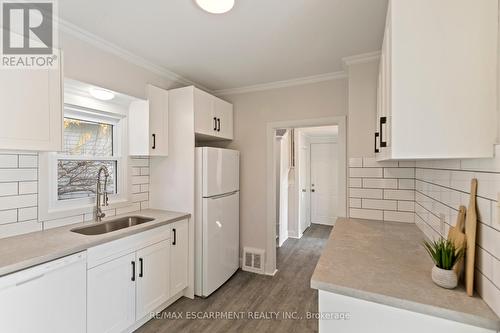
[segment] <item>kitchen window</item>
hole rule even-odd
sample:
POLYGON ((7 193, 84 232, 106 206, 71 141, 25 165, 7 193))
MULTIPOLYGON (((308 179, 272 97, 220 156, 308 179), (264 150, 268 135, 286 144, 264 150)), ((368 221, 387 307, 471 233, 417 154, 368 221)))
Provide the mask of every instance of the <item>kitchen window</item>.
POLYGON ((41 175, 40 179, 41 193, 48 192, 48 196, 40 197, 42 207, 47 207, 40 213, 50 219, 70 214, 92 213, 95 203, 97 175, 101 166, 105 166, 110 171, 106 190, 109 195, 110 208, 123 206, 128 204, 128 173, 126 144, 127 140, 125 121, 126 113, 117 113, 68 104, 64 105, 63 141, 62 152, 46 153, 40 155, 41 175), (42 178, 43 173, 47 175, 46 180, 42 178))

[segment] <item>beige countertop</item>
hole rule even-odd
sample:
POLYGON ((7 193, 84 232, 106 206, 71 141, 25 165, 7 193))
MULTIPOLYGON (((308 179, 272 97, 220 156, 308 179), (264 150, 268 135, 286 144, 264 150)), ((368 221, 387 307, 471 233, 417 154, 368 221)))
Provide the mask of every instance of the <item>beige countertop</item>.
POLYGON ((85 250, 91 247, 174 222, 184 219, 189 218, 191 214, 149 209, 141 211, 119 215, 104 219, 103 222, 125 216, 141 216, 155 219, 146 223, 115 231, 106 234, 89 236, 76 233, 70 231, 71 229, 83 226, 90 226, 93 222, 78 223, 52 229, 1 239, 0 240, 0 276, 4 275, 85 250))
POLYGON ((447 319, 489 329, 500 330, 500 319, 479 296, 468 297, 463 288, 459 287, 453 290, 444 289, 434 284, 431 279, 431 270, 433 263, 421 244, 425 237, 422 232, 413 224, 352 219, 338 219, 311 278, 311 288, 326 291, 447 319))

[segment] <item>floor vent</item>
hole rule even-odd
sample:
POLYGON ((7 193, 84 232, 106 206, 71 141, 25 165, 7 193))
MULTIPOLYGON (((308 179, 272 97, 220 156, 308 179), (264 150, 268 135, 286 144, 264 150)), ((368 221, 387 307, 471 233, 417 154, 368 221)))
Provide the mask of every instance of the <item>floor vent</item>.
POLYGON ((243 265, 242 270, 262 274, 264 274, 264 255, 265 251, 264 250, 246 247, 244 247, 243 261, 243 265))

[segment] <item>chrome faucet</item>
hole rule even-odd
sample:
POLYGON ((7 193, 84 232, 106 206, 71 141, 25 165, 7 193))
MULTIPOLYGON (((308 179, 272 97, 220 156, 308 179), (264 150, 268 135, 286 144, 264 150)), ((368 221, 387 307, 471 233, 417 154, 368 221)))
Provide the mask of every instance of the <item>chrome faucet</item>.
POLYGON ((102 218, 104 218, 105 214, 102 210, 101 206, 108 206, 108 194, 106 190, 109 173, 108 169, 104 165, 100 167, 98 172, 96 190, 96 201, 95 218, 95 222, 101 222, 102 218), (104 188, 101 187, 101 173, 104 173, 104 188))

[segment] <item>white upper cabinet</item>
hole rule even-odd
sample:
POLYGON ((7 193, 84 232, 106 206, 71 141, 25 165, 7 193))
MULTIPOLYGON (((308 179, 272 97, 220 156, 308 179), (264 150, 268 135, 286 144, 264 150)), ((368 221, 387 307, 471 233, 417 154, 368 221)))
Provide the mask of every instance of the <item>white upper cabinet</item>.
POLYGON ((402 1, 392 0, 389 5, 380 65, 377 111, 377 130, 375 148, 377 160, 396 159, 422 159, 477 158, 493 156, 493 146, 496 140, 497 124, 498 0, 410 0, 402 1))
POLYGON ((192 103, 194 112, 195 132, 199 139, 210 140, 219 140, 217 139, 229 140, 233 140, 233 105, 223 100, 194 87, 190 87, 193 89, 193 99, 192 103))
POLYGON ((0 78, 0 89, 1 93, 0 102, 0 150, 60 151, 62 150, 63 109, 62 92, 63 83, 61 65, 61 61, 58 67, 53 69, 3 69, 0 78))
POLYGON ((148 84, 147 89, 148 101, 136 101, 131 103, 129 110, 129 155, 136 156, 168 156, 168 91, 148 84))

